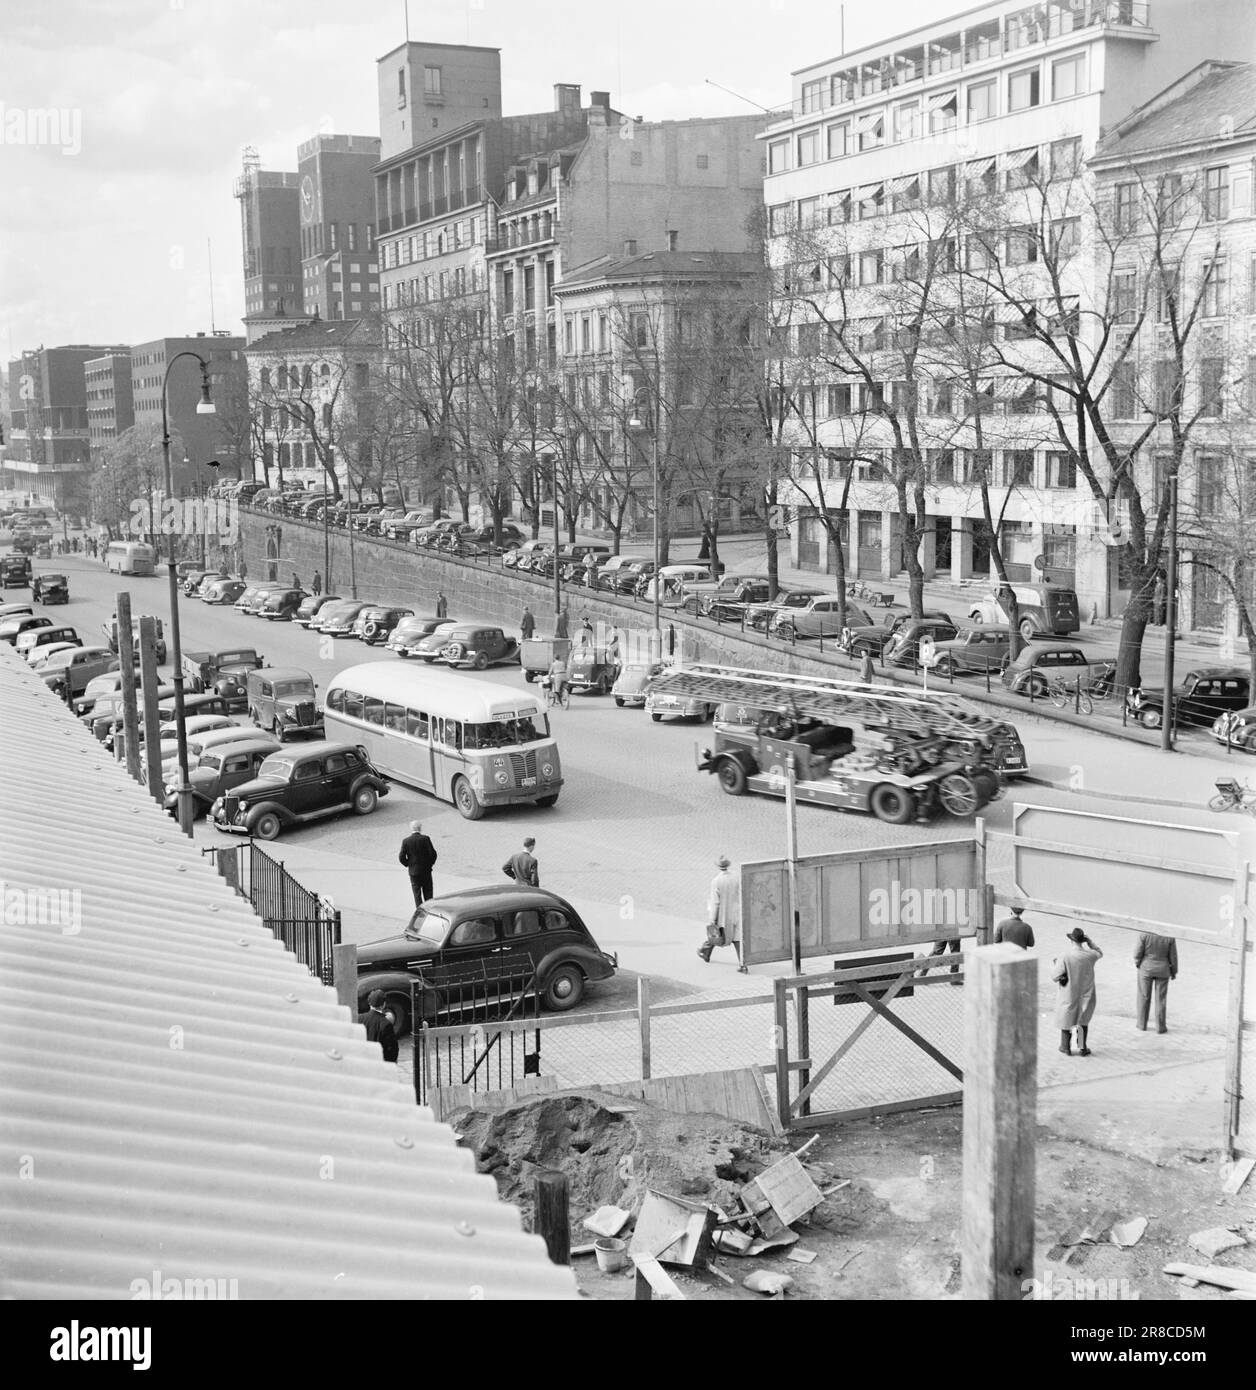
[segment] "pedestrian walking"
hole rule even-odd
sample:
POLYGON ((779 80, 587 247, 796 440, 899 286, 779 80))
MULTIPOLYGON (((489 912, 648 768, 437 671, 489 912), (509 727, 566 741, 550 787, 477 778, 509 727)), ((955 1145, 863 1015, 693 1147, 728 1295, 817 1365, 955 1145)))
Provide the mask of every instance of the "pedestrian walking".
POLYGON ((581 628, 577 639, 581 647, 590 647, 594 645, 594 629, 587 615, 582 621, 581 628))
POLYGON ((1031 926, 1023 920, 1024 902, 1017 901, 1010 905, 1011 916, 1002 920, 997 924, 994 937, 994 943, 1008 942, 1027 950, 1033 947, 1035 943, 1034 933, 1031 926))
POLYGON ((442 591, 438 591, 436 602, 436 615, 439 620, 443 621, 447 619, 447 612, 448 606, 446 597, 442 591))
POLYGON ((311 584, 311 588, 313 596, 320 596, 322 589, 322 579, 320 571, 316 569, 314 572, 311 584))
POLYGON ((1079 927, 1067 934, 1069 944, 1055 963, 1053 978, 1059 987, 1057 998, 1056 1025, 1061 1031, 1060 1052, 1071 1056, 1071 1031, 1076 1029, 1079 1055, 1088 1056, 1092 1054, 1087 1044, 1088 1027, 1095 1010, 1097 1000, 1094 973, 1095 965, 1103 954, 1079 927))
POLYGON ((1146 1031, 1154 991, 1157 1032, 1162 1035, 1167 1032, 1167 994, 1170 981, 1176 979, 1178 971, 1178 956, 1175 938, 1151 933, 1141 933, 1133 955, 1137 976, 1137 1028, 1146 1031))
POLYGON ((716 860, 718 872, 711 882, 707 906, 708 922, 705 941, 698 949, 698 953, 708 964, 714 948, 732 945, 737 957, 739 973, 749 973, 741 954, 741 905, 739 877, 731 871, 729 857, 722 855, 716 860))
POLYGON ((384 1061, 391 1064, 397 1061, 399 1048, 393 1021, 390 1015, 385 1012, 386 996, 383 990, 377 989, 372 991, 368 998, 368 1012, 359 1018, 364 1027, 368 1041, 378 1042, 381 1047, 384 1061))
POLYGON ((566 639, 569 635, 569 610, 565 606, 562 611, 557 615, 555 626, 555 637, 559 639, 566 639))
MULTIPOLYGON (((960 938, 956 937, 935 942, 929 954, 930 958, 942 956, 949 951, 958 955, 962 950, 960 938)), ((950 973, 953 977, 960 971, 960 962, 956 961, 950 965, 950 973)), ((917 971, 917 975, 926 975, 930 973, 926 970, 917 971)), ((958 980, 952 980, 951 984, 960 984, 958 980)))
POLYGON ((860 682, 871 685, 874 681, 874 664, 871 652, 866 648, 862 651, 860 666, 860 682))
POLYGON ((509 857, 502 867, 505 875, 522 885, 539 886, 539 876, 538 863, 532 852, 535 846, 535 838, 528 837, 523 840, 523 849, 509 857))
POLYGON ((248 575, 248 569, 246 561, 242 555, 241 557, 239 567, 239 578, 242 580, 246 580, 248 575))
POLYGON ((584 579, 587 588, 594 588, 596 585, 596 579, 595 574, 597 563, 595 558, 592 552, 586 552, 582 562, 584 570, 584 579))
POLYGON ((298 575, 294 568, 291 575, 290 586, 293 589, 300 589, 302 586, 298 575))
POLYGON ((529 607, 525 605, 520 622, 521 639, 525 641, 530 639, 533 635, 536 625, 534 616, 529 607))
POLYGON ((432 840, 422 832, 421 822, 416 820, 410 823, 411 834, 403 840, 399 854, 399 862, 408 869, 416 909, 434 896, 432 881, 432 869, 438 856, 432 840))

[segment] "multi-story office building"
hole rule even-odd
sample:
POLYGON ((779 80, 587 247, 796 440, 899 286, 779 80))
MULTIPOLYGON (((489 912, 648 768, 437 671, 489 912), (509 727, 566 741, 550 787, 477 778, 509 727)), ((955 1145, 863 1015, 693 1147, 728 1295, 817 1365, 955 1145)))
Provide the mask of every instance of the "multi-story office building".
POLYGON ((1114 127, 1103 139, 1091 164, 1101 197, 1124 232, 1114 273, 1128 283, 1134 341, 1112 402, 1122 443, 1137 447, 1140 495, 1156 502, 1172 469, 1177 468, 1180 521, 1180 604, 1186 626, 1238 636, 1237 614, 1226 579, 1250 594, 1250 555, 1256 540, 1256 207, 1256 64, 1209 62, 1200 65, 1114 127), (1187 440, 1179 460, 1174 444, 1174 426, 1187 440))
POLYGON ((131 385, 135 426, 158 441, 161 437, 163 381, 171 368, 166 390, 167 416, 172 437, 177 437, 182 451, 171 456, 176 491, 213 481, 214 474, 205 472, 209 460, 216 458, 232 472, 247 441, 247 372, 243 338, 220 331, 210 334, 158 339, 131 347, 131 385), (198 415, 202 381, 199 364, 190 356, 175 360, 183 352, 193 352, 208 364, 215 415, 198 415))
POLYGON ((256 149, 245 147, 242 171, 234 183, 234 196, 240 201, 246 314, 300 314, 302 310, 302 251, 299 179, 296 172, 262 170, 256 149))
MULTIPOLYGON (((1241 0, 1052 0, 1031 6, 1002 0, 795 72, 791 116, 768 127, 765 191, 773 258, 784 274, 801 236, 810 243, 809 295, 830 298, 826 318, 868 319, 867 361, 875 365, 879 332, 892 349, 901 282, 912 277, 911 244, 942 235, 931 221, 961 196, 977 204, 1040 188, 1054 170, 1068 175, 1081 197, 1089 184, 1073 177, 1106 132, 1196 61, 1256 46, 1256 10, 1241 0), (828 242, 840 258, 840 269, 825 258, 828 242)), ((811 384, 812 427, 795 435, 803 452, 829 451, 831 476, 855 469, 845 516, 847 561, 852 572, 891 576, 903 567, 903 535, 896 497, 876 461, 897 447, 881 404, 896 389, 923 392, 920 415, 938 444, 923 494, 926 524, 919 554, 928 578, 941 566, 957 580, 988 572, 991 560, 975 473, 983 470, 1000 488, 1002 549, 1013 576, 1028 577, 1038 556, 1056 582, 1074 582, 1084 603, 1117 612, 1127 596, 1109 547, 1086 520, 1094 513, 1088 488, 1025 413, 1014 382, 1002 381, 978 407, 999 443, 982 451, 956 425, 951 395, 924 382, 862 381, 838 374, 811 384)), ((818 515, 841 489, 821 490, 811 469, 799 468, 795 478, 800 515, 793 542, 796 559, 819 569, 830 567, 830 542, 818 515)), ((961 274, 968 264, 966 248, 957 246, 935 263, 942 273, 961 274)), ((1034 255, 1029 240, 1009 239, 1009 264, 1034 255)), ((793 324, 794 342, 815 341, 816 329, 793 324)), ((1078 281, 1079 301, 1095 289, 1078 281)))
POLYGON ((380 157, 380 137, 318 135, 298 146, 303 311, 306 316, 319 315, 323 320, 353 318, 376 311, 379 306, 379 273, 375 247, 374 168, 380 157))
POLYGON ((92 460, 98 458, 100 451, 111 441, 133 426, 134 420, 130 352, 113 352, 104 356, 87 361, 84 367, 89 443, 92 460))
POLYGON ((126 354, 126 347, 98 345, 70 345, 27 352, 9 364, 9 398, 11 429, 4 466, 10 485, 26 488, 42 502, 73 512, 86 513, 90 456, 90 443, 85 364, 109 354, 126 354))

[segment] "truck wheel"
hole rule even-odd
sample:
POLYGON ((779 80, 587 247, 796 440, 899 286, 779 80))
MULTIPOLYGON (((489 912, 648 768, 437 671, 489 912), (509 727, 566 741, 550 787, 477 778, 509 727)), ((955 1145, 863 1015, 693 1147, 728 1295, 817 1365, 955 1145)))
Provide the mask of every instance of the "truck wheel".
POLYGON ((1032 619, 1026 618, 1019 623, 1019 632, 1023 641, 1028 642, 1034 639, 1037 634, 1037 626, 1032 619))
POLYGON ((906 789, 884 782, 875 787, 871 794, 869 804, 874 815, 883 821, 893 824, 906 824, 911 820, 913 813, 913 798, 906 789))
POLYGON ((937 676, 944 679, 949 679, 953 673, 955 668, 953 659, 947 655, 943 655, 936 663, 934 669, 937 676))
POLYGON ((1150 730, 1157 730, 1162 727, 1163 719, 1163 711, 1156 708, 1147 708, 1139 715, 1142 726, 1150 730))
POLYGON ((274 812, 267 812, 257 819, 253 828, 253 833, 256 838, 266 841, 272 841, 277 838, 281 830, 281 820, 274 812))
POLYGON ((738 796, 745 794, 747 787, 747 779, 745 769, 735 760, 730 758, 721 761, 717 774, 720 787, 727 795, 738 796))
POLYGON ((394 1032, 398 1038, 406 1036, 410 1030, 410 1000, 407 995, 399 991, 387 992, 385 1004, 385 1012, 392 1014, 394 1021, 394 1032))
POLYGON ((984 622, 984 616, 981 610, 975 609, 970 611, 970 619, 974 625, 981 626, 984 622))
POLYGON ((939 786, 939 796, 943 806, 951 815, 960 818, 972 815, 982 802, 978 787, 972 778, 960 773, 953 773, 943 778, 939 786))
POLYGON ((544 808, 548 808, 554 806, 558 799, 558 794, 551 794, 537 798, 535 805, 544 808))
POLYGON ((460 777, 455 780, 453 791, 454 803, 459 812, 466 820, 477 820, 483 817, 484 810, 468 780, 464 777, 460 777))
POLYGON ((620 708, 624 707, 625 702, 623 697, 615 696, 615 705, 620 708))

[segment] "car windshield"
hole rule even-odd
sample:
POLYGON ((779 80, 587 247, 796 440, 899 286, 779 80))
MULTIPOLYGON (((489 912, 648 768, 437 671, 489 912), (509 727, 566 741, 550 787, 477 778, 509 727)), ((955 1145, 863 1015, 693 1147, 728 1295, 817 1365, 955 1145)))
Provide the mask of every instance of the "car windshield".
POLYGON ((274 693, 276 697, 300 697, 311 696, 313 692, 310 683, 294 679, 283 681, 277 681, 274 685, 274 693))
POLYGON ((223 758, 221 754, 206 753, 201 759, 201 767, 216 773, 221 771, 223 758))
POLYGON ((450 924, 448 917, 420 907, 415 913, 407 927, 405 934, 407 938, 423 940, 438 945, 442 944, 448 932, 450 924))
POLYGON ((257 775, 260 778, 268 778, 276 780, 289 780, 294 767, 294 759, 286 756, 272 756, 265 759, 259 767, 257 775))
POLYGON ((533 714, 522 717, 490 723, 468 724, 464 726, 464 748, 468 750, 494 749, 539 741, 547 737, 549 732, 547 718, 541 714, 533 714))

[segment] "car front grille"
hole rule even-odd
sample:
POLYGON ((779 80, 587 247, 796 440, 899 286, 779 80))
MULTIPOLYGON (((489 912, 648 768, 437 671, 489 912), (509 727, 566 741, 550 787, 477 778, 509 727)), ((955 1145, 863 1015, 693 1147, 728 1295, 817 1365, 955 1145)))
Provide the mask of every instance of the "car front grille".
POLYGON ((512 771, 517 785, 525 778, 535 779, 537 775, 537 754, 534 750, 522 753, 510 753, 510 758, 512 771))

